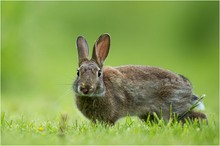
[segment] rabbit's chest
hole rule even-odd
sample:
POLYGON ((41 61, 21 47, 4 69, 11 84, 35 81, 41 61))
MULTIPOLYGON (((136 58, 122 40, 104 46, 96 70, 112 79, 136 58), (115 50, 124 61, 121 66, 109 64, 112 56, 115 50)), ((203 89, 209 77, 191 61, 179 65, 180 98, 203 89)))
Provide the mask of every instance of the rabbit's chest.
POLYGON ((104 121, 102 120, 107 121, 109 119, 109 115, 111 115, 111 110, 109 109, 109 105, 108 105, 104 102, 97 99, 87 97, 83 98, 85 97, 77 97, 76 103, 78 108, 83 114, 84 115, 88 118, 92 120, 97 120, 104 121))

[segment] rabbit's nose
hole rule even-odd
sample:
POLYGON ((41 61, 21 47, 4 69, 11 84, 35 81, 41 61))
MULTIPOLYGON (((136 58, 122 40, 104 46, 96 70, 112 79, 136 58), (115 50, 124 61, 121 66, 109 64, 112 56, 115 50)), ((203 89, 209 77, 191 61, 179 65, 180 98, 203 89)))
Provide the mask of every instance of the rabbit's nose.
POLYGON ((80 87, 80 91, 84 94, 88 94, 91 88, 88 86, 84 86, 86 87, 80 87))
POLYGON ((81 90, 84 94, 88 94, 89 90, 86 88, 81 88, 81 90))

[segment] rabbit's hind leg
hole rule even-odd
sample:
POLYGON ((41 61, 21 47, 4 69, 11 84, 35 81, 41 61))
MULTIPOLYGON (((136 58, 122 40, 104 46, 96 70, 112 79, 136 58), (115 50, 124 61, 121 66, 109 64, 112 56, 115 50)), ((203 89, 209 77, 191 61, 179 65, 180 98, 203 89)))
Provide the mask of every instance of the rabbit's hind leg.
POLYGON ((200 112, 190 111, 192 112, 187 113, 185 116, 178 120, 181 121, 184 123, 187 121, 185 120, 189 120, 192 121, 197 120, 201 121, 202 120, 206 120, 206 121, 208 125, 208 121, 207 118, 205 114, 200 112))

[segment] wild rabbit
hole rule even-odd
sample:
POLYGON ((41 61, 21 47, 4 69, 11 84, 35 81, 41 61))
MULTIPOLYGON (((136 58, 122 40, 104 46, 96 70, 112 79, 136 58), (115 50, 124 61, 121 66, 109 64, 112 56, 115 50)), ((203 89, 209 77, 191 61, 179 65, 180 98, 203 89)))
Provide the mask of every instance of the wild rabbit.
MULTIPOLYGON (((92 58, 88 59, 89 51, 88 44, 84 37, 80 36, 77 39, 77 43, 79 67, 77 71, 77 77, 73 86, 76 98, 76 103, 78 108, 83 114, 85 116, 95 122, 96 120, 113 125, 119 118, 127 116, 137 116, 144 120, 146 120, 149 115, 150 119, 154 113, 155 113, 166 121, 169 120, 171 113, 180 116, 189 109, 198 98, 194 95, 190 81, 188 79, 181 75, 156 67, 129 65, 117 67, 103 67, 104 62, 109 53, 110 43, 110 36, 107 34, 102 34, 95 43, 93 50, 92 58)), ((206 115, 199 112, 191 111, 178 120, 182 120, 186 118, 193 119, 206 119, 206 115)))

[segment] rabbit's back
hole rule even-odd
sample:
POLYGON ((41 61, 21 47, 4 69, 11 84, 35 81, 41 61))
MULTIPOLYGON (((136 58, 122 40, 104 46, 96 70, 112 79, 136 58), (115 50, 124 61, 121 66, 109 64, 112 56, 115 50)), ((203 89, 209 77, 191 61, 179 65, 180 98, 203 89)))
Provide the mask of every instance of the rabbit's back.
POLYGON ((178 74, 173 73, 167 70, 161 69, 157 67, 139 66, 130 66, 112 67, 107 67, 103 69, 103 80, 105 84, 106 88, 106 94, 107 98, 111 96, 112 101, 111 101, 114 106, 118 107, 117 114, 121 115, 125 114, 134 115, 140 114, 139 115, 145 114, 148 112, 155 112, 159 114, 162 110, 164 116, 168 118, 170 113, 171 104, 172 106, 172 112, 176 113, 181 114, 187 110, 191 105, 192 91, 192 87, 189 81, 184 77, 178 74))

